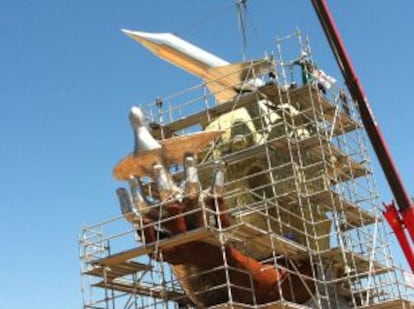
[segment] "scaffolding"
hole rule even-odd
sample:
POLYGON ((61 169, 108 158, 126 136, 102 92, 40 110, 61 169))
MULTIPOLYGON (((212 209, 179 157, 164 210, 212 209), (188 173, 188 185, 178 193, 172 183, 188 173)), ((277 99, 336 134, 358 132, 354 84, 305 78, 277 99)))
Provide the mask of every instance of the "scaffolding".
MULTIPOLYGON (((315 76, 316 67, 307 38, 298 31, 291 35, 276 39, 276 57, 253 62, 242 70, 249 70, 249 75, 264 81, 263 86, 248 90, 241 84, 232 86, 241 92, 232 100, 217 105, 215 94, 207 92, 204 84, 142 106, 154 137, 161 140, 201 131, 224 130, 223 136, 197 155, 197 166, 203 190, 208 188, 215 160, 225 161, 225 210, 201 205, 182 214, 187 219, 197 211, 202 213, 203 223, 195 228, 176 235, 161 235, 162 229, 171 218, 164 217, 150 223, 141 221, 131 225, 121 216, 93 226, 84 227, 79 238, 84 309, 145 308, 340 308, 412 308, 412 284, 405 280, 403 271, 395 266, 390 250, 387 232, 382 219, 379 198, 373 177, 366 139, 357 108, 343 88, 321 83, 315 76), (287 279, 294 283, 293 277, 312 282, 315 288, 307 303, 300 303, 293 298, 286 300, 283 291, 279 290, 280 297, 270 303, 257 302, 254 285, 242 286, 232 279, 231 272, 241 272, 226 263, 226 249, 230 246, 262 263, 287 272, 287 279), (209 270, 195 270, 190 267, 172 265, 154 257, 167 248, 172 248, 193 242, 203 242, 220 249, 223 255, 223 265, 209 270), (157 242, 147 243, 139 232, 150 225, 159 230, 157 242), (307 261, 312 267, 310 275, 299 272, 301 261, 307 261), (214 282, 209 275, 216 272, 226 274, 224 282, 214 282), (224 211, 232 224, 225 228, 219 220, 224 211), (234 295, 241 291, 246 295, 243 302, 234 295), (207 307, 208 299, 221 299, 222 303, 212 301, 207 307)), ((143 177, 144 191, 154 203, 153 207, 160 207, 157 185, 150 177, 143 177)), ((169 170, 177 184, 183 184, 184 178, 182 165, 172 165, 169 170)), ((229 72, 230 77, 239 73, 229 72)), ((294 292, 295 285, 288 288, 294 292)))

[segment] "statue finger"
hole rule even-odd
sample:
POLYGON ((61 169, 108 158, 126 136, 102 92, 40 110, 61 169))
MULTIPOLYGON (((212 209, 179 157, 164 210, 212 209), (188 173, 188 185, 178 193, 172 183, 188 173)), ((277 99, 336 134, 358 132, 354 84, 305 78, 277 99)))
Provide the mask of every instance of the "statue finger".
POLYGON ((133 207, 131 197, 127 190, 121 187, 116 190, 116 193, 120 204, 121 212, 125 219, 129 222, 133 224, 139 222, 139 215, 133 207))
POLYGON ((212 181, 208 194, 211 197, 216 199, 219 198, 223 198, 224 190, 224 180, 225 182, 224 173, 224 162, 222 161, 216 161, 215 164, 213 172, 212 181))
POLYGON ((184 191, 184 197, 189 199, 194 200, 198 199, 200 192, 200 187, 201 187, 195 160, 193 156, 188 155, 184 159, 185 182, 184 191))
POLYGON ((158 217, 157 212, 154 208, 149 205, 143 194, 143 191, 140 180, 136 177, 131 177, 128 181, 132 198, 132 206, 135 210, 138 213, 145 217, 149 217, 151 219, 156 220, 158 217))
POLYGON ((179 191, 178 189, 173 182, 169 174, 165 168, 162 164, 155 164, 153 167, 153 173, 155 181, 158 187, 159 194, 161 203, 165 203, 169 201, 171 201, 176 198, 179 191))

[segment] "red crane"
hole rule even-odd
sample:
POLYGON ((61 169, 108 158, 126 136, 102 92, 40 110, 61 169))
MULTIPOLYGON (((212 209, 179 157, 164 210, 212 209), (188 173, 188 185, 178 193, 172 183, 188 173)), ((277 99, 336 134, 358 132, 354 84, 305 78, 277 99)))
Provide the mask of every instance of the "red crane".
POLYGON ((335 23, 326 0, 311 0, 318 17, 341 71, 348 89, 353 99, 358 105, 361 115, 362 121, 385 175, 394 197, 396 203, 393 202, 385 206, 384 215, 386 219, 395 233, 408 262, 414 273, 414 206, 403 184, 380 128, 374 116, 364 90, 350 59, 335 23), (410 236, 412 244, 407 235, 407 231, 410 236))

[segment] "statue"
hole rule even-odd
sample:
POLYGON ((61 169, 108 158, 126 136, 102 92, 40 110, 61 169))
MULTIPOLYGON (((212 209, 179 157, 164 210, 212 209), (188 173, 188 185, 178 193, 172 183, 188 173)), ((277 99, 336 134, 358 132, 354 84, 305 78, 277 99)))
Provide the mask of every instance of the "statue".
MULTIPOLYGON (((140 108, 134 107, 129 114, 135 137, 135 148, 133 153, 119 163, 114 170, 115 177, 130 182, 131 196, 124 187, 117 190, 122 212, 130 223, 142 222, 139 233, 144 244, 154 243, 160 239, 175 236, 207 225, 202 209, 212 209, 216 215, 212 224, 223 229, 231 227, 233 221, 228 212, 228 207, 223 199, 225 179, 224 163, 219 160, 215 162, 209 187, 203 191, 196 163, 195 155, 202 150, 211 142, 226 133, 219 130, 212 130, 156 141, 144 125, 144 116, 140 108), (158 191, 158 200, 151 202, 146 199, 140 179, 145 176, 152 179, 158 191), (184 178, 181 187, 169 172, 169 165, 182 163, 184 178)), ((246 254, 244 249, 227 242, 222 246, 213 244, 200 240, 190 242, 162 249, 150 258, 169 263, 183 288, 197 307, 204 308, 229 301, 228 287, 224 284, 229 281, 235 285, 230 288, 232 301, 248 304, 262 304, 282 299, 303 303, 309 300, 314 292, 315 286, 312 280, 312 268, 308 260, 280 263, 281 268, 275 268, 273 264, 265 264, 258 261, 253 254, 246 254)), ((241 133, 234 147, 242 147, 245 142, 241 133)))

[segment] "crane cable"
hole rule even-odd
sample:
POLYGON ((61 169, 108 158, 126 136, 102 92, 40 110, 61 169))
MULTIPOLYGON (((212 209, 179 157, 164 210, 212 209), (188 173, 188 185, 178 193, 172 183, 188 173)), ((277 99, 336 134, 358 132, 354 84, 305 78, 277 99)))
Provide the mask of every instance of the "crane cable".
POLYGON ((242 55, 244 61, 247 57, 248 39, 248 35, 247 37, 248 30, 252 30, 254 39, 256 44, 262 50, 267 50, 260 36, 256 26, 252 17, 247 7, 247 0, 237 0, 236 5, 238 16, 238 22, 239 28, 242 34, 243 39, 242 50, 242 55))
POLYGON ((238 23, 240 30, 242 34, 243 41, 242 54, 244 60, 246 59, 247 43, 247 33, 246 22, 247 4, 247 0, 237 0, 236 6, 237 10, 238 18, 238 23))

